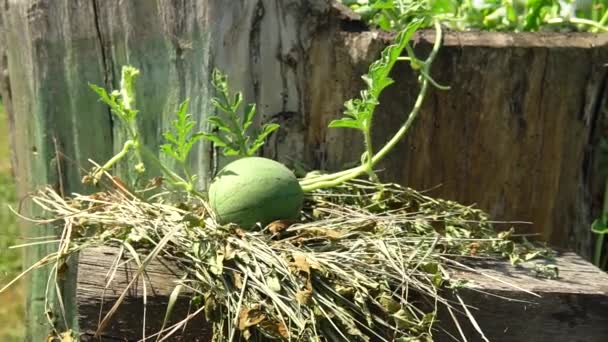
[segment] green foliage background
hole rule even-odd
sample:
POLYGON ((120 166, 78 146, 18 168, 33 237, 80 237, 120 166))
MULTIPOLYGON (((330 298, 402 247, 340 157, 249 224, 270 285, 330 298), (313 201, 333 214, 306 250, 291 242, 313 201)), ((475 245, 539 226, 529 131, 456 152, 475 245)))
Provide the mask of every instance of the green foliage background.
MULTIPOLYGON (((19 234, 14 215, 8 210, 8 205, 14 204, 16 199, 14 182, 10 170, 10 152, 7 135, 8 135, 6 114, 0 98, 0 284, 4 284, 15 276, 21 267, 21 251, 16 249, 8 249, 8 247, 17 243, 17 238, 19 234)), ((0 341, 6 342, 17 341, 23 341, 23 333, 22 329, 24 313, 22 287, 16 286, 0 294, 0 341)))
POLYGON ((440 19, 443 25, 454 30, 524 31, 540 31, 544 30, 606 32, 608 19, 608 0, 341 0, 342 3, 350 7, 361 15, 363 19, 385 30, 399 29, 417 15, 411 11, 412 7, 416 7, 418 11, 434 17, 440 19))

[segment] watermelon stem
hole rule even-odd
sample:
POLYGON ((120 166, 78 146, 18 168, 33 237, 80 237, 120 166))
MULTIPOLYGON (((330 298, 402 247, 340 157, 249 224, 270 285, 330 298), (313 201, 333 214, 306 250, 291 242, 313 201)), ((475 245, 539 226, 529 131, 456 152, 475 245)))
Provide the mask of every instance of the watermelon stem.
MULTIPOLYGON (((442 39, 442 31, 439 22, 435 20, 434 24, 436 32, 435 41, 431 52, 425 61, 417 61, 420 63, 420 73, 419 80, 421 84, 420 90, 415 103, 405 122, 395 134, 377 153, 372 156, 371 145, 371 126, 363 126, 367 155, 362 158, 362 165, 346 170, 326 175, 302 179, 300 182, 303 191, 308 192, 326 188, 334 187, 360 176, 365 173, 369 173, 373 181, 378 182, 373 179, 373 167, 393 149, 403 138, 411 127, 413 123, 420 111, 428 90, 429 83, 436 84, 429 76, 431 66, 436 57, 440 47, 442 39)), ((409 60, 417 60, 414 56, 410 55, 409 60)), ((413 54, 413 51, 408 49, 408 53, 413 54)))
POLYGON ((130 139, 125 142, 122 149, 102 166, 94 172, 93 177, 94 181, 99 181, 104 173, 108 171, 123 158, 127 155, 130 150, 136 146, 136 142, 130 139))

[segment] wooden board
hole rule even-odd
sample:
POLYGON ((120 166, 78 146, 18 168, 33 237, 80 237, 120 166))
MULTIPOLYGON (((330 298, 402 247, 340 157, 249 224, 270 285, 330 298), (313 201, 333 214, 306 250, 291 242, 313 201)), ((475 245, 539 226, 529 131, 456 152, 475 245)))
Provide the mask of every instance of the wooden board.
MULTIPOLYGON (((475 285, 475 291, 469 290, 463 293, 463 300, 473 307, 472 312, 490 341, 536 341, 541 342, 562 341, 566 342, 605 341, 608 333, 608 275, 573 253, 561 253, 557 258, 555 263, 559 271, 559 279, 547 279, 537 276, 534 267, 513 267, 507 263, 499 262, 478 263, 476 268, 482 270, 484 274, 538 294, 541 298, 536 298, 528 294, 514 290, 511 286, 491 279, 479 274, 468 272, 457 272, 454 276, 465 278, 475 285)), ((466 333, 473 341, 480 340, 472 326, 467 324, 466 333)))
MULTIPOLYGON (((126 300, 116 313, 114 317, 100 336, 102 341, 123 340, 136 341, 143 337, 144 318, 145 314, 146 335, 151 335, 159 331, 165 316, 169 297, 175 286, 175 280, 179 278, 179 271, 170 262, 155 262, 148 266, 144 279, 140 279, 129 291, 126 300), (143 299, 145 279, 145 283, 147 298, 147 305, 144 313, 143 299)), ((137 266, 133 263, 125 264, 116 274, 114 279, 106 288, 108 273, 117 257, 118 249, 105 247, 84 251, 81 255, 78 274, 77 300, 78 306, 78 323, 81 329, 82 341, 97 340, 94 336, 100 321, 122 293, 137 271, 137 266)), ((185 333, 179 334, 180 338, 170 340, 197 341, 208 341, 212 331, 209 326, 204 323, 203 317, 199 316, 191 321, 185 333)), ((169 326, 187 316, 189 312, 189 299, 181 296, 176 305, 169 326)))
MULTIPOLYGON (((510 341, 561 342, 604 342, 608 332, 608 276, 573 253, 563 253, 557 257, 556 264, 559 268, 559 278, 554 280, 537 277, 531 269, 513 267, 503 262, 477 263, 476 267, 494 279, 471 272, 454 271, 454 277, 468 280, 473 290, 462 290, 462 296, 488 338, 493 342, 510 341), (536 297, 516 290, 511 284, 540 295, 536 297), (499 279, 511 285, 494 280, 499 279)), ((133 276, 135 267, 133 263, 122 266, 109 287, 104 291, 108 269, 115 259, 118 249, 105 247, 86 250, 81 254, 77 295, 79 324, 86 340, 90 340, 98 325, 100 314, 104 315, 133 276), (102 297, 104 302, 102 311, 100 304, 102 297)), ((150 264, 146 278, 148 299, 146 325, 148 335, 154 333, 162 324, 167 300, 175 284, 179 271, 167 261, 150 264)), ((104 332, 104 340, 136 340, 141 338, 143 325, 143 283, 139 281, 113 320, 104 332)), ((190 323, 181 338, 186 341, 208 341, 210 329, 203 321, 201 316, 190 323)), ((479 337, 463 315, 458 317, 469 341, 479 341, 479 337)), ((188 300, 184 297, 178 305, 173 318, 178 319, 188 313, 188 300)), ((448 332, 457 333, 445 311, 442 317, 448 332)), ((438 341, 451 341, 446 336, 438 332, 438 341)))

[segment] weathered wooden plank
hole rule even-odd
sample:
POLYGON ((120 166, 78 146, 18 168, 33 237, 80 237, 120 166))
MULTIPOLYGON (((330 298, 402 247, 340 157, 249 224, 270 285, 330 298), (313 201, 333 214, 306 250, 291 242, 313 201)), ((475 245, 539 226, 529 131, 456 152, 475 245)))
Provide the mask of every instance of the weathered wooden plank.
MULTIPOLYGON (((172 262, 154 262, 147 267, 145 276, 141 278, 129 289, 127 298, 100 336, 102 340, 123 340, 136 341, 142 338, 143 334, 144 320, 147 336, 158 332, 162 325, 166 311, 169 297, 175 286, 175 280, 179 278, 179 271, 172 262), (147 297, 147 303, 144 310, 144 285, 147 297)), ((94 336, 100 321, 116 301, 133 278, 137 271, 137 265, 133 262, 123 265, 108 284, 109 272, 119 252, 117 248, 104 247, 85 251, 81 254, 78 275, 77 299, 78 305, 78 323, 81 328, 82 340, 98 340, 94 336)), ((203 315, 198 315, 187 325, 187 329, 170 340, 199 341, 208 341, 212 329, 203 321, 203 315)), ((177 302, 170 321, 165 325, 168 327, 186 317, 190 313, 188 291, 184 289, 184 293, 177 302)))
MULTIPOLYGON (((462 295, 464 301, 472 307, 471 311, 490 341, 539 341, 543 342, 560 341, 604 341, 608 335, 608 275, 574 253, 559 253, 555 263, 559 271, 559 279, 547 279, 539 277, 529 263, 527 267, 513 267, 507 263, 497 262, 477 263, 476 269, 482 270, 484 274, 504 281, 540 295, 541 299, 515 290, 507 284, 495 281, 480 274, 460 271, 455 273, 455 277, 462 277, 471 282, 475 289, 464 291, 462 295)), ((474 340, 478 340, 474 328, 469 324, 465 324, 465 332, 474 340)), ((466 317, 460 320, 466 322, 466 317)))
MULTIPOLYGON (((3 97, 10 101, 9 116, 13 132, 13 163, 19 197, 40 186, 50 184, 63 191, 85 191, 80 183, 81 173, 80 166, 87 166, 87 157, 102 160, 111 156, 111 129, 108 111, 102 106, 97 104, 96 96, 88 90, 87 82, 99 83, 103 81, 99 46, 95 39, 88 39, 95 36, 92 5, 89 1, 41 1, 2 0, 0 13, 4 27, 0 33, 3 37, 4 55, 2 65, 6 65, 9 74, 3 78, 3 97)), ((61 276, 67 281, 59 283, 66 314, 64 319, 58 304, 58 297, 52 285, 47 292, 47 279, 53 279, 53 269, 46 268, 33 272, 24 283, 26 290, 26 341, 44 341, 53 324, 60 332, 67 326, 74 327, 75 274, 77 258, 72 258, 61 276)), ((47 244, 28 249, 24 259, 25 265, 29 266, 44 256, 56 250, 56 244, 47 244)), ((57 235, 57 230, 52 227, 35 227, 23 224, 24 237, 31 238, 57 235)), ((36 216, 40 213, 27 205, 22 209, 25 215, 36 216)))
MULTIPOLYGON (((605 134, 607 68, 603 67, 608 55, 608 35, 560 34, 450 33, 446 35, 443 47, 433 68, 434 77, 442 84, 452 86, 449 91, 434 90, 429 94, 419 118, 408 136, 380 165, 382 179, 394 181, 419 189, 434 189, 429 194, 466 203, 475 203, 498 220, 520 220, 534 223, 514 225, 520 232, 539 233, 541 238, 559 246, 567 246, 587 257, 591 250, 590 222, 598 215, 604 180, 597 170, 597 148, 600 137, 605 134)), ((338 32, 318 37, 309 51, 311 74, 308 80, 309 98, 306 117, 307 134, 305 159, 313 168, 340 169, 358 159, 362 150, 359 133, 327 128, 327 124, 339 115, 344 100, 357 94, 362 84, 358 77, 383 45, 383 36, 373 32, 338 32)), ((393 74, 398 86, 389 88, 383 96, 375 119, 374 144, 380 146, 398 129, 413 104, 418 85, 405 64, 397 67, 393 74)), ((418 51, 428 51, 432 33, 426 32, 418 36, 418 51)))
MULTIPOLYGON (((474 266, 488 276, 466 271, 454 271, 453 276, 468 281, 472 289, 461 290, 462 296, 486 335, 492 341, 537 341, 541 342, 604 341, 608 333, 608 275, 573 253, 562 253, 556 259, 555 265, 559 267, 559 279, 538 278, 532 268, 513 267, 504 262, 476 262, 474 266), (513 285, 538 294, 540 298, 516 290, 513 285), (499 279, 512 285, 507 285, 494 279, 499 279)), ((134 263, 127 264, 119 270, 105 292, 106 276, 118 252, 117 248, 104 247, 86 250, 81 255, 78 286, 79 323, 88 337, 96 329, 100 314, 105 314, 133 276, 136 268, 134 263), (105 310, 100 310, 100 302, 103 298, 105 310)), ((153 333, 161 326, 167 299, 173 288, 179 271, 166 259, 162 264, 157 262, 150 265, 146 278, 148 294, 147 334, 153 333)), ((136 340, 142 336, 142 321, 132 317, 142 317, 143 282, 139 281, 129 294, 128 299, 106 331, 108 335, 117 339, 136 340)), ((183 339, 198 337, 203 341, 209 336, 210 331, 200 317, 189 324, 183 339)), ((480 338, 464 316, 459 316, 460 321, 468 339, 474 341, 480 338)), ((176 320, 184 316, 188 308, 187 298, 184 298, 174 316, 176 320)), ((443 326, 454 335, 456 331, 449 317, 443 313, 443 326)), ((438 341, 451 340, 438 332, 438 341)))

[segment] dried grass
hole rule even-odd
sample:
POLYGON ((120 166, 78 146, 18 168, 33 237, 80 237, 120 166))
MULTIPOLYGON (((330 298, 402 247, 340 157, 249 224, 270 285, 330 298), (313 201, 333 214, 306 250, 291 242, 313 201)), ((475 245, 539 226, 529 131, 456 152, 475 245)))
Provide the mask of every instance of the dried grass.
MULTIPOLYGON (((484 339, 483 333, 457 292, 463 282, 451 278, 451 268, 468 269, 463 259, 471 256, 493 258, 530 252, 512 243, 509 233, 496 234, 486 215, 479 210, 452 202, 431 198, 413 190, 392 184, 376 185, 361 181, 355 181, 333 189, 313 193, 307 200, 301 222, 274 222, 266 227, 247 231, 235 226, 218 225, 204 201, 193 198, 181 198, 173 192, 158 193, 145 199, 147 193, 133 193, 116 183, 106 191, 63 198, 50 188, 38 192, 31 199, 49 215, 38 223, 61 222, 63 232, 59 250, 34 266, 59 262, 70 254, 92 246, 111 245, 121 246, 121 253, 136 261, 138 270, 129 287, 141 278, 150 262, 159 257, 173 259, 186 274, 174 291, 165 322, 158 333, 142 339, 165 340, 178 331, 195 315, 204 313, 207 320, 213 324, 215 340, 222 341, 278 339, 288 341, 429 341, 442 324, 436 324, 438 310, 442 307, 450 314, 464 340, 459 320, 469 320, 484 339), (195 311, 177 324, 168 326, 171 307, 184 288, 190 291, 195 311)), ((99 332, 103 329, 127 294, 126 290, 100 321, 99 332)), ((114 268, 108 272, 110 283, 121 260, 117 259, 114 268)))

